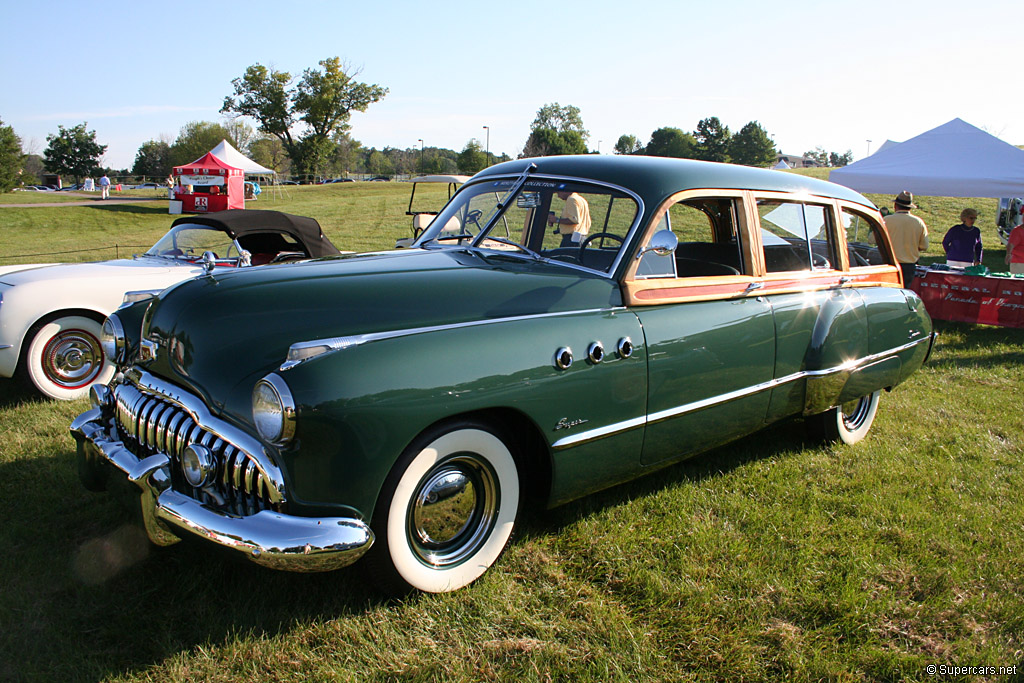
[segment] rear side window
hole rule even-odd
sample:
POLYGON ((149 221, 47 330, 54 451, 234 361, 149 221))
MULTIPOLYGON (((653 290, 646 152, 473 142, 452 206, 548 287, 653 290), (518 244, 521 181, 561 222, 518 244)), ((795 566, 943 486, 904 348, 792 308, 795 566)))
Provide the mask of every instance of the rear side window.
POLYGON ((867 267, 887 264, 886 258, 877 245, 882 241, 877 237, 882 229, 880 225, 866 215, 843 207, 841 215, 841 219, 845 230, 850 268, 867 267))
POLYGON ((835 262, 831 213, 828 206, 771 199, 758 200, 758 209, 766 272, 784 272, 832 269, 835 262))

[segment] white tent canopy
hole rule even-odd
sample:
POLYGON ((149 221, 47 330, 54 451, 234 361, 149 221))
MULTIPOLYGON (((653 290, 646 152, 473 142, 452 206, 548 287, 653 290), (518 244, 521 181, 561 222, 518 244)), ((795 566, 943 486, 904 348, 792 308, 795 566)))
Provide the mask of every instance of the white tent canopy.
POLYGON ((902 143, 886 146, 871 156, 848 166, 831 171, 829 180, 861 192, 895 194, 905 190, 925 196, 960 197, 1005 197, 1024 196, 1024 151, 957 118, 902 143))
POLYGON ((222 161, 231 166, 242 169, 246 175, 275 175, 275 171, 266 168, 243 155, 230 144, 226 140, 222 140, 219 144, 212 149, 211 153, 222 161))

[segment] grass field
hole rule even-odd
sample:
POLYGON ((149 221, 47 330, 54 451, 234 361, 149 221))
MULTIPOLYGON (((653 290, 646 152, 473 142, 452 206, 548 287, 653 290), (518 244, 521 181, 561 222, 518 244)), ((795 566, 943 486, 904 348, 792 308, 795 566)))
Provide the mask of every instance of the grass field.
MULTIPOLYGON (((857 447, 822 446, 806 441, 800 422, 790 422, 634 482, 532 517, 502 560, 481 581, 456 594, 382 601, 354 567, 321 576, 274 573, 194 545, 149 549, 114 500, 79 486, 67 425, 87 404, 41 402, 0 381, 0 622, 0 680, 81 681, 713 681, 733 680, 856 681, 1024 680, 1024 413, 1020 390, 1024 377, 1024 332, 939 322, 940 340, 929 365, 883 400, 872 434, 857 447), (1017 666, 1017 675, 931 677, 927 666, 1017 666)), ((125 206, 0 208, 0 265, 16 254, 48 253, 94 245, 150 246, 170 225, 165 201, 125 206)), ((408 185, 387 182, 289 188, 287 196, 261 198, 254 206, 314 215, 340 249, 386 248, 408 233, 408 185)), ((989 267, 1002 263, 993 225, 995 201, 921 198, 919 211, 936 235, 929 256, 941 257, 940 237, 967 204, 979 208, 989 267)))

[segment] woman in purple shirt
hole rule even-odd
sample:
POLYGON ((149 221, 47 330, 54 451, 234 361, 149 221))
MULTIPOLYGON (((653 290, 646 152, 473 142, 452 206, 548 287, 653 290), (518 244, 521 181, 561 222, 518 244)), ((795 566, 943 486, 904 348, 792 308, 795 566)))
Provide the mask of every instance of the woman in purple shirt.
POLYGON ((948 266, 963 268, 981 264, 983 254, 980 229, 974 226, 978 213, 975 209, 967 208, 962 211, 960 218, 962 223, 949 229, 942 241, 947 260, 948 266))

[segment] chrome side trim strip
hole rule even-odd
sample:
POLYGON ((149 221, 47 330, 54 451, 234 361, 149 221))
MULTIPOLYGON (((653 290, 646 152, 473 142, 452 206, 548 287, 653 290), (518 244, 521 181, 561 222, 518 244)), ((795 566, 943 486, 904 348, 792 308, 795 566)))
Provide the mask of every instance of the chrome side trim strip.
POLYGON ((301 363, 331 351, 340 350, 372 342, 414 335, 496 324, 554 317, 623 312, 629 309, 625 307, 610 307, 612 308, 543 313, 439 325, 321 339, 295 343, 289 349, 286 360, 278 369, 285 371, 301 363))
POLYGON ((7 344, 5 345, 0 345, 0 350, 4 349, 13 348, 13 345, 7 344))
POLYGON ((765 391, 803 378, 825 376, 853 370, 861 366, 870 364, 876 361, 894 356, 932 338, 929 334, 921 338, 894 348, 822 370, 802 371, 755 385, 698 401, 623 421, 563 438, 553 443, 551 448, 558 450, 651 424, 765 391))

